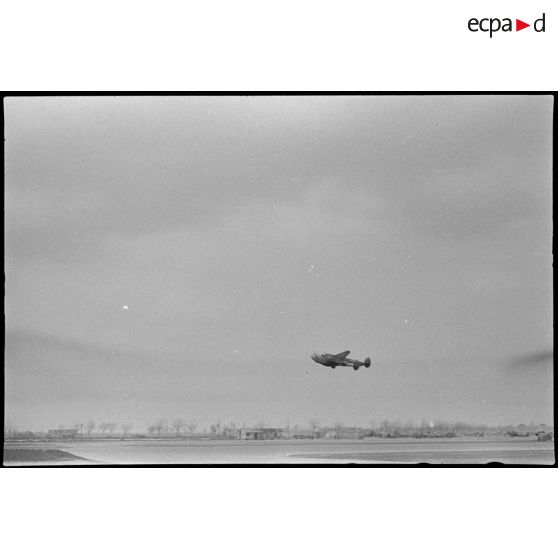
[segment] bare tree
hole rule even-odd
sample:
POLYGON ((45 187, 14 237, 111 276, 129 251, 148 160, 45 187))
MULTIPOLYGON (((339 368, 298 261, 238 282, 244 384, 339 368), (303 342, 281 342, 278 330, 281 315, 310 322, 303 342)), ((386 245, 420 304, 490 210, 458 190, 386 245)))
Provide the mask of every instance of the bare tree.
POLYGON ((7 438, 11 438, 16 437, 19 431, 18 427, 11 421, 10 420, 6 420, 4 427, 4 431, 6 439, 7 438))
POLYGON ((195 419, 191 419, 193 420, 188 421, 187 426, 188 432, 189 430, 190 435, 193 435, 198 425, 197 421, 195 419))
POLYGON ((96 425, 95 421, 91 419, 89 419, 86 424, 85 426, 88 436, 90 436, 96 425))
POLYGON ((220 418, 215 424, 211 424, 210 427, 210 433, 214 436, 221 434, 221 429, 220 418))
POLYGON ((118 423, 110 422, 112 423, 108 423, 108 427, 107 428, 110 434, 111 434, 117 429, 118 425, 118 423))
POLYGON ((159 419, 153 426, 153 430, 156 435, 160 437, 163 432, 163 431, 168 430, 168 421, 165 419, 159 419))
POLYGON ((315 433, 318 428, 320 424, 319 420, 317 418, 313 417, 309 419, 309 424, 312 430, 312 435, 313 439, 315 437, 315 433))
POLYGON ((343 427, 344 426, 342 422, 335 422, 334 425, 335 435, 336 439, 339 439, 341 436, 341 431, 343 427))
POLYGON ((121 429, 124 436, 127 436, 132 429, 133 427, 134 426, 130 423, 125 423, 121 425, 121 429))
POLYGON ((390 434, 393 432, 394 428, 393 424, 390 420, 386 419, 385 419, 383 420, 382 420, 379 426, 380 431, 384 434, 390 434))
POLYGON ((83 432, 84 424, 81 422, 79 421, 73 424, 73 428, 83 436, 83 432))
POLYGON ((175 419, 172 423, 172 427, 175 433, 175 436, 179 436, 185 427, 186 425, 185 421, 182 419, 175 419))
POLYGON ((414 422, 411 420, 409 420, 405 422, 403 426, 403 430, 408 433, 414 431, 415 427, 414 422))
POLYGON ((101 422, 99 425, 99 427, 102 433, 105 434, 106 431, 110 429, 111 423, 105 422, 101 422))

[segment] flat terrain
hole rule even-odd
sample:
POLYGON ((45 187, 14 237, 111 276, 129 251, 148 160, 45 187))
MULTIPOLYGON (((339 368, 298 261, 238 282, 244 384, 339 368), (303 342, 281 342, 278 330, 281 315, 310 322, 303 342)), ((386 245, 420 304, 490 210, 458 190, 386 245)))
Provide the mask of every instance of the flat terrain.
POLYGON ((13 445, 8 445, 4 451, 4 460, 6 464, 17 463, 54 463, 73 462, 78 461, 85 463, 87 460, 76 456, 67 452, 57 449, 40 449, 25 447, 13 447, 13 445))
POLYGON ((212 441, 160 439, 156 440, 111 440, 55 442, 21 442, 5 443, 4 464, 17 466, 28 465, 178 464, 286 464, 290 463, 305 464, 389 463, 478 464, 497 462, 507 464, 539 464, 550 465, 554 463, 554 442, 540 442, 535 439, 495 437, 478 438, 465 437, 449 439, 405 439, 395 440, 377 439, 355 440, 286 440, 264 441, 218 440, 212 441), (58 454, 50 453, 50 458, 45 458, 48 454, 40 450, 65 452, 58 454))

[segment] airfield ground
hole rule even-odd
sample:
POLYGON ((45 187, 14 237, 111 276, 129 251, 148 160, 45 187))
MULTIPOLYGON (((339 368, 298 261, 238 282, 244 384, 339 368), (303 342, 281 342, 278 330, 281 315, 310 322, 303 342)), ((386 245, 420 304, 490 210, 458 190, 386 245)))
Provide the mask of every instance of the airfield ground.
POLYGON ((495 463, 529 465, 533 464, 550 465, 555 463, 554 442, 540 442, 535 439, 495 437, 477 439, 461 438, 427 440, 404 439, 400 440, 371 439, 359 440, 285 440, 263 441, 216 440, 196 441, 172 440, 116 440, 53 442, 7 442, 4 448, 4 464, 8 466, 51 465, 164 464, 325 464, 419 463, 442 464, 478 464, 495 463))

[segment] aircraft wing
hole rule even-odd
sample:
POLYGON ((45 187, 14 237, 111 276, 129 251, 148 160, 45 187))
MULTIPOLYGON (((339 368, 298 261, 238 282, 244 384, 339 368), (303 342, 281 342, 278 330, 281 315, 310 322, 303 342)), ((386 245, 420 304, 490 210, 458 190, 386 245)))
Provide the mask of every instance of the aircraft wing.
POLYGON ((350 353, 350 350, 348 350, 343 352, 342 352, 333 356, 336 358, 343 359, 347 357, 350 353))

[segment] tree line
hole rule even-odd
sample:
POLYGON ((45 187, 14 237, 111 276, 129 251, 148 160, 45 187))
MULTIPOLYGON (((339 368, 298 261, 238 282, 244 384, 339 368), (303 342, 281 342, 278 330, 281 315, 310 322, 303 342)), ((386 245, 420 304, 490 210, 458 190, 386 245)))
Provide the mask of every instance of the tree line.
MULTIPOLYGON (((485 432, 497 430, 526 429, 527 425, 488 426, 484 424, 471 424, 464 421, 427 420, 411 421, 404 421, 385 419, 379 421, 371 420, 368 426, 348 426, 338 420, 331 425, 323 425, 317 417, 310 417, 305 426, 287 424, 281 429, 289 435, 302 435, 309 434, 313 437, 320 437, 329 432, 334 432, 337 438, 348 431, 359 431, 369 436, 404 435, 453 432, 457 434, 472 432, 485 432)), ((111 436, 120 435, 124 437, 131 435, 141 436, 146 434, 151 437, 170 437, 193 436, 198 428, 198 420, 178 418, 171 421, 167 419, 160 419, 151 424, 144 433, 134 432, 134 425, 129 422, 120 423, 107 421, 97 422, 91 418, 86 421, 75 421, 71 429, 80 437, 92 437, 96 435, 111 436)), ((241 429, 233 422, 226 425, 219 420, 210 425, 209 430, 203 432, 213 437, 234 437, 239 435, 241 429)), ((33 432, 23 431, 7 417, 4 424, 4 439, 12 439, 22 437, 32 437, 33 432)), ((253 428, 265 428, 267 423, 260 421, 254 424, 253 428)), ((64 424, 59 424, 58 431, 66 430, 64 424)), ((531 424, 532 429, 536 427, 531 424)))

